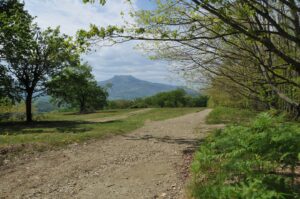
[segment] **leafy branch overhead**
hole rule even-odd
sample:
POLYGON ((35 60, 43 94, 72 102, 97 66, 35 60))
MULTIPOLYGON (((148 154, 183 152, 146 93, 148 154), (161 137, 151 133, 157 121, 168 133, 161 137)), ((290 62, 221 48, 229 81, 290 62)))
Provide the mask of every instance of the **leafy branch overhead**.
MULTIPOLYGON (((81 0, 85 3, 95 3, 95 1, 98 1, 96 0, 81 0)), ((106 0, 98 0, 99 1, 100 4, 103 5, 106 3, 106 0)))

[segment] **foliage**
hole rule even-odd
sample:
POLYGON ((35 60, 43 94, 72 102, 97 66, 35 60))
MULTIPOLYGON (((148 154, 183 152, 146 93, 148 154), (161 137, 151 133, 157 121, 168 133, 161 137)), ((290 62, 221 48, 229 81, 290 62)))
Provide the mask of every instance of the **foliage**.
POLYGON ((251 121, 256 115, 257 113, 248 109, 244 109, 225 107, 215 107, 210 113, 206 119, 206 122, 209 124, 236 124, 247 123, 251 121))
MULTIPOLYGON (((85 3, 95 3, 95 0, 81 0, 85 3)), ((99 2, 102 6, 103 5, 106 3, 106 0, 99 0, 99 2)))
POLYGON ((6 72, 5 76, 15 81, 16 90, 21 92, 21 96, 25 97, 26 105, 26 114, 28 123, 32 120, 32 98, 36 95, 41 94, 45 89, 45 84, 51 76, 58 74, 63 68, 78 62, 79 58, 78 54, 79 50, 69 36, 60 33, 59 28, 53 29, 49 28, 43 31, 35 24, 33 23, 33 19, 24 8, 23 4, 16 0, 7 0, 1 1, 1 5, 0 20, 1 25, 0 32, 0 57, 5 61, 1 63, 6 72))
POLYGON ((299 198, 299 190, 296 183, 295 168, 299 162, 298 155, 300 151, 300 126, 295 124, 282 123, 281 118, 272 117, 266 113, 261 113, 248 127, 242 126, 231 126, 226 128, 222 131, 217 131, 213 136, 209 137, 199 149, 195 156, 192 166, 193 177, 192 194, 194 198, 299 198))
POLYGON ((208 103, 209 97, 205 95, 200 95, 196 96, 186 96, 186 106, 189 107, 207 107, 208 103))
POLYGON ((19 101, 21 97, 20 98, 20 93, 18 89, 16 87, 16 83, 13 78, 8 75, 8 73, 7 69, 3 66, 2 66, 0 62, 0 99, 7 98, 8 98, 13 102, 19 101))
POLYGON ((5 66, 3 61, 5 58, 4 43, 10 40, 14 41, 13 39, 15 35, 19 35, 24 33, 24 32, 28 31, 29 27, 29 23, 30 23, 32 19, 30 15, 23 9, 24 5, 16 0, 5 0, 0 2, 0 61, 0 98, 9 98, 14 101, 20 101, 20 93, 16 86, 17 86, 15 81, 9 74, 8 70, 5 66))
POLYGON ((185 95, 186 97, 186 93, 184 90, 180 89, 179 89, 177 90, 176 90, 168 92, 162 92, 155 95, 146 99, 145 100, 146 104, 153 105, 151 106, 168 107, 184 107, 186 104, 186 100, 185 95))
POLYGON ((107 91, 98 85, 91 72, 92 68, 86 64, 78 65, 79 66, 65 68, 62 72, 47 83, 48 90, 48 94, 54 97, 54 101, 59 105, 67 104, 79 109, 80 113, 84 113, 96 110, 97 109, 103 109, 106 104, 106 100, 108 95, 107 91))

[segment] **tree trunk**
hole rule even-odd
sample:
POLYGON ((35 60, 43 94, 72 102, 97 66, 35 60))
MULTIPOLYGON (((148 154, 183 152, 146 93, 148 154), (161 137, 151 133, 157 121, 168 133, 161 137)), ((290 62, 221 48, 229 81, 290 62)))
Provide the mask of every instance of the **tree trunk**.
POLYGON ((82 114, 86 112, 85 104, 86 103, 82 102, 80 104, 80 113, 82 114))
POLYGON ((27 91, 26 102, 26 122, 32 122, 32 93, 30 90, 28 93, 27 91))

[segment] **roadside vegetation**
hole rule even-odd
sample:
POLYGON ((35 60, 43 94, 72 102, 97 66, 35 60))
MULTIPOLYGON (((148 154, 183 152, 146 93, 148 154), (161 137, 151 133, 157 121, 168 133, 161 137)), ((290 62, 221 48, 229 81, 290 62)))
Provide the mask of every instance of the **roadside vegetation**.
MULTIPOLYGON (((193 177, 190 189, 191 195, 195 198, 241 198, 245 199, 256 198, 300 198, 300 188, 299 167, 300 153, 300 125, 297 123, 288 123, 284 121, 282 117, 274 117, 267 113, 261 113, 247 125, 231 125, 222 130, 217 131, 207 138, 196 153, 191 168, 193 177)), ((217 114, 212 112, 213 116, 217 114)))

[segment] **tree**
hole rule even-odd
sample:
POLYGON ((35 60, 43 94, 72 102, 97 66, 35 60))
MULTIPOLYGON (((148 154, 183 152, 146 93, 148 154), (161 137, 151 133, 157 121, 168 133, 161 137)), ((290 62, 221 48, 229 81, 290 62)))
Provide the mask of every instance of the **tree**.
POLYGON ((38 26, 32 22, 32 18, 24 9, 24 5, 15 0, 8 0, 1 3, 1 9, 5 12, 1 12, 0 17, 2 25, 0 31, 0 37, 1 41, 0 50, 2 60, 2 65, 7 72, 4 76, 9 77, 16 81, 17 89, 20 90, 25 98, 26 106, 26 118, 27 122, 32 122, 32 99, 38 95, 42 94, 45 90, 45 84, 51 76, 57 75, 62 69, 78 62, 79 58, 78 49, 69 36, 61 34, 59 28, 53 29, 49 28, 43 31, 38 26), (9 10, 5 8, 9 6, 9 10))
POLYGON ((65 68, 60 74, 56 76, 47 84, 48 90, 48 94, 52 96, 55 102, 59 105, 65 104, 70 105, 79 109, 80 113, 84 113, 92 111, 98 109, 102 109, 107 103, 107 98, 108 94, 106 90, 97 85, 97 83, 91 73, 91 67, 86 64, 78 65, 79 66, 65 68))

